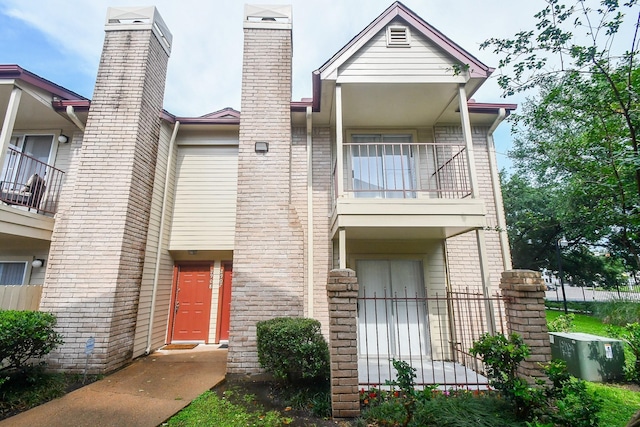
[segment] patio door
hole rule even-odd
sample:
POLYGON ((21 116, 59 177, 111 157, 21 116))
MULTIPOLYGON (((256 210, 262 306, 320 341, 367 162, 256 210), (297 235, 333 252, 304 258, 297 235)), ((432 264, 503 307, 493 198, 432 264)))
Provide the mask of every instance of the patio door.
POLYGON ((359 285, 358 329, 359 355, 379 355, 398 358, 410 358, 427 352, 427 322, 424 298, 424 285, 421 260, 356 260, 356 267, 359 285))
POLYGON ((414 149, 411 144, 413 135, 407 134, 352 134, 351 138, 353 143, 350 147, 349 157, 351 164, 351 184, 355 197, 370 198, 416 198, 417 175, 414 149))
POLYGON ((212 265, 208 263, 198 264, 180 264, 176 266, 177 271, 175 278, 173 304, 174 310, 173 317, 171 342, 183 341, 196 342, 208 342, 212 292, 211 285, 211 271, 212 265))
POLYGON ((2 171, 1 180, 12 182, 16 182, 24 184, 30 175, 37 173, 44 178, 45 172, 44 168, 37 166, 41 163, 36 163, 35 160, 44 164, 53 164, 52 158, 55 154, 54 152, 53 135, 27 135, 23 136, 12 136, 9 147, 15 151, 9 150, 2 171), (12 158, 16 156, 18 151, 28 156, 19 161, 12 158))

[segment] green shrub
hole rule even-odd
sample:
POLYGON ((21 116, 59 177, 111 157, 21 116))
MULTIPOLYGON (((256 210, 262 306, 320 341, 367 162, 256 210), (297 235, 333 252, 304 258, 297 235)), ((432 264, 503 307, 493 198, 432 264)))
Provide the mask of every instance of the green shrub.
POLYGON ((612 300, 595 304, 594 305, 594 315, 599 318, 605 323, 618 326, 624 326, 633 323, 640 322, 640 305, 638 302, 619 299, 612 299, 612 300))
POLYGON ((517 334, 511 334, 508 339, 504 335, 500 334, 493 335, 486 333, 481 336, 479 340, 474 343, 469 352, 475 356, 481 356, 486 366, 491 385, 497 390, 508 394, 512 391, 519 381, 517 373, 517 369, 519 365, 530 353, 529 347, 524 342, 521 336, 517 334))
POLYGON ((540 379, 535 386, 529 385, 524 379, 517 377, 517 369, 522 360, 529 355, 529 349, 520 336, 514 333, 508 339, 502 335, 483 334, 470 350, 471 354, 482 357, 486 366, 490 382, 513 406, 515 414, 519 419, 532 422, 537 426, 598 427, 598 413, 602 403, 587 391, 585 382, 571 377, 566 370, 566 365, 563 361, 555 360, 545 367, 545 371, 550 381, 551 385, 540 379))
POLYGON ((62 336, 54 330, 56 319, 54 315, 48 313, 29 311, 1 310, 0 315, 0 371, 15 369, 23 369, 31 359, 41 358, 63 343, 62 336))
POLYGON ((640 383, 640 323, 634 322, 635 323, 630 323, 621 328, 610 327, 608 330, 609 334, 624 341, 630 350, 633 356, 633 360, 628 363, 626 367, 627 372, 626 373, 628 379, 637 383, 640 383))
POLYGON ((259 364, 277 379, 284 380, 293 383, 303 380, 327 380, 329 375, 329 353, 328 346, 320 330, 320 324, 317 320, 305 318, 281 317, 257 322, 257 345, 259 364))
POLYGON ((569 332, 573 331, 574 327, 575 314, 572 313, 568 314, 559 316, 554 319, 547 322, 548 332, 569 332))

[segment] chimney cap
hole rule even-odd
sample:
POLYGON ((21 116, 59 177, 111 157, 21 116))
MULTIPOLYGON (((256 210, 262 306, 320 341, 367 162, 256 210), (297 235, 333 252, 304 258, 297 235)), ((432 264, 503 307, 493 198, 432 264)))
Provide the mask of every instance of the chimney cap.
POLYGON ((245 4, 244 24, 244 28, 286 29, 292 29, 292 9, 290 5, 253 5, 245 4))
POLYGON ((159 13, 156 7, 150 6, 148 7, 108 7, 105 25, 105 31, 138 30, 152 30, 160 42, 167 54, 170 54, 172 42, 172 35, 159 13))

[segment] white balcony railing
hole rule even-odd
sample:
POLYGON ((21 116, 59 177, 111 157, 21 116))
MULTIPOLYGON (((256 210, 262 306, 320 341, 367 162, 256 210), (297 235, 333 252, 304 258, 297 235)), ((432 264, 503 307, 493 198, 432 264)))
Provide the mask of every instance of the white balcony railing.
POLYGON ((10 205, 25 207, 30 211, 34 211, 38 213, 53 215, 57 209, 64 176, 64 172, 33 157, 23 153, 13 148, 9 147, 0 178, 0 202, 10 205))
POLYGON ((468 171, 467 157, 464 144, 426 143, 385 143, 374 142, 370 143, 343 143, 344 157, 344 192, 358 198, 414 198, 421 197, 459 199, 468 197, 472 194, 468 171))

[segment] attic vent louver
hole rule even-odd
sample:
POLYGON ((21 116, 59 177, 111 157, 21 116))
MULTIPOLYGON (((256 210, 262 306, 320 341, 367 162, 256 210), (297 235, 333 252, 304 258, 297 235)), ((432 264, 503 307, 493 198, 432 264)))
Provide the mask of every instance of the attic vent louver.
POLYGON ((392 47, 410 47, 410 32, 408 27, 404 26, 393 25, 388 27, 387 28, 387 46, 392 47))

